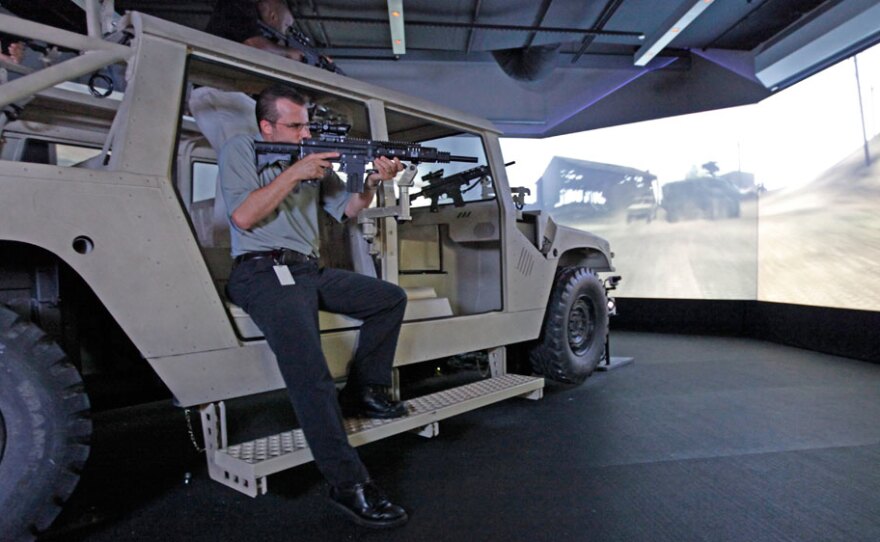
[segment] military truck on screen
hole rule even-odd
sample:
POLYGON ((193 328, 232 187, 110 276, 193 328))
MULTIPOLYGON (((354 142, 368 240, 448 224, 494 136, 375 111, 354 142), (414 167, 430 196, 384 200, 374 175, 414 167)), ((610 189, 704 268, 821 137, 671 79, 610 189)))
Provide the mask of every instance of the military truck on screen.
POLYGON ((665 210, 667 221, 672 222, 703 219, 712 220, 731 218, 738 218, 740 214, 740 192, 731 182, 725 179, 713 177, 701 177, 668 183, 662 186, 662 206, 665 210))
POLYGON ((643 219, 648 223, 652 222, 656 217, 658 205, 653 194, 643 194, 635 198, 626 208, 626 222, 629 223, 643 219))
MULTIPOLYGON (((12 76, 0 88, 0 107, 4 107, 0 169, 0 534, 24 539, 47 529, 73 490, 90 450, 89 378, 120 365, 134 376, 146 365, 168 389, 178 407, 199 409, 210 477, 251 496, 267 492, 267 476, 312 460, 307 444, 297 429, 238 444, 226 441, 226 400, 284 388, 271 351, 249 315, 225 299, 224 288, 231 266, 226 210, 216 186, 217 152, 213 146, 236 130, 253 130, 252 96, 271 83, 286 82, 311 96, 316 122, 349 124, 347 137, 408 142, 476 158, 477 163, 420 164, 381 189, 377 204, 345 227, 326 230, 322 259, 405 287, 409 300, 394 369, 466 353, 481 353, 489 362, 491 377, 407 402, 408 416, 388 421, 347 420, 351 443, 359 445, 405 431, 436 435, 438 420, 510 397, 540 397, 546 378, 574 384, 582 382, 602 359, 613 301, 598 274, 613 271, 609 243, 595 235, 560 226, 542 212, 523 212, 508 183, 496 130, 488 121, 135 12, 116 20, 90 12, 88 37, 1 14, 0 31, 74 52, 40 70, 4 65, 12 76), (106 85, 110 72, 125 75, 112 92, 106 85), (431 180, 459 179, 431 194, 431 180), (238 126, 227 117, 249 120, 238 126), (462 173, 477 166, 480 175, 462 173)), ((343 378, 357 341, 359 320, 321 312, 322 343, 333 376, 343 378)), ((140 378, 128 384, 133 393, 150 379, 140 378)))

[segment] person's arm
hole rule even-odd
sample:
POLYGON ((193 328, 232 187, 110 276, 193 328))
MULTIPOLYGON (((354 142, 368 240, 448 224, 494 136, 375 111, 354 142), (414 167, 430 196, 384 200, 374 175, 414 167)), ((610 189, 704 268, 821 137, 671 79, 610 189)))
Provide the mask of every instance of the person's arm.
POLYGON ((345 216, 349 218, 355 218, 361 210, 367 208, 372 202, 378 187, 381 181, 378 175, 374 173, 365 180, 363 193, 352 194, 347 203, 345 211, 345 216))
MULTIPOLYGON (((9 54, 0 52, 0 59, 7 62, 15 64, 21 64, 25 51, 25 44, 20 41, 16 41, 10 37, 3 36, 9 43, 7 50, 9 54)), ((0 41, 0 51, 4 46, 5 42, 0 41)))
POLYGON ((235 226, 243 230, 249 230, 276 210, 281 203, 287 196, 301 181, 323 177, 327 168, 333 166, 327 159, 339 156, 336 152, 311 154, 296 162, 286 169, 268 184, 249 193, 245 199, 233 211, 230 217, 235 226))
POLYGON ((303 52, 297 49, 282 46, 262 36, 255 36, 247 38, 243 42, 244 44, 298 61, 302 62, 304 58, 303 52))
POLYGON ((353 194, 348 200, 345 211, 345 215, 350 218, 356 217, 360 211, 368 207, 371 203, 378 187, 381 182, 393 179, 404 168, 397 157, 392 160, 385 157, 379 157, 374 161, 374 165, 377 171, 368 176, 365 180, 364 187, 364 192, 359 194, 353 194))

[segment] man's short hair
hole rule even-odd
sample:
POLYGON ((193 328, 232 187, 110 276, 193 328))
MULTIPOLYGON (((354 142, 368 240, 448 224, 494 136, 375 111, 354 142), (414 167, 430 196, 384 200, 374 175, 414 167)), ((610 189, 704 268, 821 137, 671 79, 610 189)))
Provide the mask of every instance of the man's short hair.
POLYGON ((300 106, 307 106, 308 100, 304 95, 295 89, 289 86, 281 84, 273 84, 263 90, 259 95, 256 102, 256 118, 258 126, 261 120, 266 120, 270 122, 277 122, 279 118, 279 114, 275 105, 279 99, 287 99, 300 106))

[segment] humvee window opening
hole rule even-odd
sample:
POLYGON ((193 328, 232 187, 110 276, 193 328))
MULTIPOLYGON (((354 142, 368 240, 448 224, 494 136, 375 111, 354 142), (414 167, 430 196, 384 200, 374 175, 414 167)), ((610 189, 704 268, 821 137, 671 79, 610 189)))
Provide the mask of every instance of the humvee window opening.
MULTIPOLYGON (((209 87, 228 92, 240 92, 254 97, 268 85, 282 81, 268 74, 257 73, 230 66, 214 60, 192 55, 189 61, 187 79, 192 88, 209 87)), ((349 136, 359 138, 370 138, 369 121, 366 108, 363 102, 350 98, 331 94, 323 90, 299 83, 290 83, 310 99, 310 120, 332 124, 350 124, 349 136)))
POLYGON ((486 156, 480 138, 469 134, 460 134, 441 138, 428 140, 421 143, 427 146, 445 149, 451 149, 457 154, 479 157, 477 164, 458 163, 442 164, 442 168, 435 164, 420 164, 414 187, 410 193, 413 207, 430 206, 435 209, 439 205, 461 203, 491 199, 495 196, 493 179, 486 165, 486 156), (430 188, 442 182, 449 185, 447 190, 432 193, 430 188))
MULTIPOLYGON (((477 163, 419 164, 414 186, 410 190, 412 207, 423 207, 432 205, 431 197, 418 196, 424 187, 463 172, 488 163, 483 141, 478 136, 453 127, 431 122, 388 108, 386 114, 389 136, 391 140, 407 141, 444 150, 452 154, 477 157, 477 163)), ((494 184, 491 174, 466 180, 462 178, 462 184, 455 187, 460 191, 463 202, 494 198, 494 184)), ((437 199, 436 204, 453 204, 457 197, 445 193, 437 199)))
POLYGON ((431 288, 438 296, 449 299, 453 315, 479 314, 503 309, 502 291, 500 207, 496 197, 495 184, 483 139, 476 134, 389 108, 385 108, 389 139, 416 142, 423 145, 438 148, 453 154, 477 157, 477 163, 419 164, 414 186, 409 190, 412 220, 398 224, 400 285, 409 288, 431 288))
POLYGON ((56 143, 55 142, 56 165, 61 166, 74 166, 82 163, 101 154, 101 149, 56 143))
MULTIPOLYGON (((423 191, 430 184, 422 176, 439 175, 457 185, 433 197, 412 197, 413 211, 418 214, 412 224, 401 224, 399 273, 412 274, 441 275, 440 279, 410 279, 412 288, 430 287, 439 298, 449 299, 452 311, 445 316, 482 313, 502 309, 501 291, 499 205, 495 198, 494 180, 489 173, 487 154, 481 137, 463 130, 391 110, 386 110, 388 138, 380 138, 372 136, 366 105, 356 100, 297 85, 312 101, 311 121, 327 125, 350 124, 348 135, 352 137, 413 142, 457 155, 477 157, 477 163, 421 164, 411 194, 423 191), (460 205, 477 206, 470 210, 479 220, 476 227, 464 227, 440 209, 450 208, 452 213, 460 211, 460 205)), ((214 168, 196 161, 190 167, 190 215, 205 258, 221 293, 231 267, 228 256, 226 212, 222 198, 217 197, 216 184, 202 168, 214 168)), ((191 96, 206 91, 198 89, 206 84, 220 92, 241 91, 251 95, 276 80, 193 56, 189 61, 188 81, 192 83, 191 96)), ((352 228, 327 219, 322 225, 322 259, 339 267, 353 268, 355 258, 346 228, 352 228)), ((240 125, 232 130, 257 130, 251 111, 241 112, 240 125)), ((199 139, 203 134, 181 133, 181 149, 186 138, 199 139)), ((195 114, 197 125, 204 127, 204 121, 195 114)))
POLYGON ((23 162, 53 165, 64 167, 79 166, 85 164, 88 160, 101 154, 101 149, 89 147, 59 143, 47 139, 27 138, 22 141, 17 161, 23 162))

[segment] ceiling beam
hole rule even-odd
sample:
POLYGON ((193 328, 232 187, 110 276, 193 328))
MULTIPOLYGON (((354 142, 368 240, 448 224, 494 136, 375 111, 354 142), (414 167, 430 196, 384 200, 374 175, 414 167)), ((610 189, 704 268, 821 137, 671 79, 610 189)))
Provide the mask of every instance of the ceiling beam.
POLYGON ((406 53, 405 32, 403 6, 403 0, 387 0, 391 42, 392 48, 394 55, 402 55, 406 53))
POLYGON ((654 32, 636 52, 634 56, 634 65, 639 66, 644 66, 659 53, 688 26, 713 3, 713 0, 687 0, 654 32))
MULTIPOLYGON (((553 0, 543 0, 542 4, 539 8, 539 10, 534 20, 533 27, 540 27, 543 23, 547 13, 551 5, 553 0)), ((525 42, 523 47, 527 48, 531 46, 535 37, 537 34, 537 32, 531 32, 528 36, 525 42)))
MULTIPOLYGON (((623 0, 609 0, 604 7, 602 11, 592 27, 595 30, 602 30, 610 19, 618 9, 623 2, 623 0)), ((571 61, 572 63, 576 63, 589 47, 596 38, 596 35, 586 35, 583 39, 579 49, 571 61)))
MULTIPOLYGON (((317 29, 320 34, 320 40, 316 40, 316 42, 326 47, 333 46, 326 29, 323 24, 319 22, 317 25, 317 29)), ((318 7, 313 0, 307 0, 312 13, 318 16, 318 7)), ((298 27, 302 27, 297 20, 299 17, 297 13, 293 13, 295 21, 298 27)), ((310 28, 309 28, 311 36, 316 37, 316 32, 310 28)))
MULTIPOLYGON (((403 64, 418 63, 461 63, 472 64, 477 63, 490 64, 497 68, 497 62, 490 52, 475 52, 467 53, 463 51, 440 50, 408 49, 406 55, 398 57, 390 53, 387 48, 349 47, 322 48, 322 53, 330 56, 338 61, 385 61, 403 64)), ((640 69, 633 66, 631 54, 597 53, 588 52, 582 55, 576 63, 569 61, 575 53, 571 51, 560 50, 556 62, 557 68, 568 70, 617 70, 632 71, 640 69)), ((689 69, 690 55, 683 51, 666 50, 649 64, 647 68, 676 71, 689 69), (673 59, 677 59, 675 63, 668 63, 673 59)))
MULTIPOLYGON (((475 32, 475 29, 471 28, 468 33, 468 37, 465 52, 470 53, 472 49, 475 32)), ((482 0, 477 0, 473 11, 472 18, 472 23, 474 23, 478 20, 482 2, 482 0)))
MULTIPOLYGON (((405 22, 407 26, 447 28, 479 29, 486 30, 516 32, 531 32, 561 34, 569 34, 626 37, 639 41, 645 38, 642 32, 629 31, 599 30, 564 27, 555 27, 512 25, 505 25, 478 23, 463 23, 439 21, 410 21, 405 22)), ((389 21, 384 19, 357 17, 318 16, 302 15, 299 19, 339 23, 362 24, 373 24, 388 25, 389 21)))

